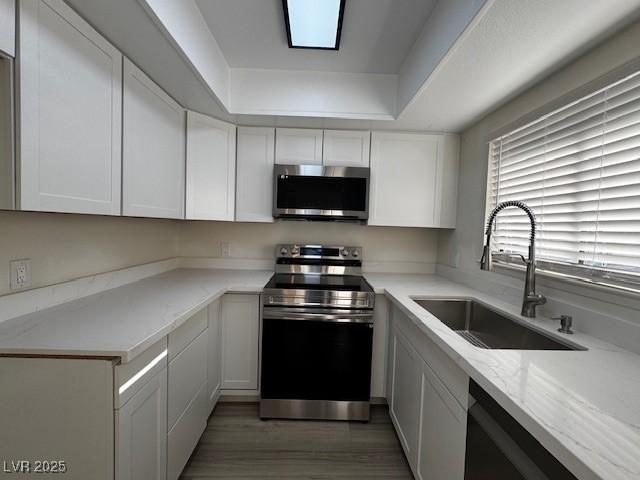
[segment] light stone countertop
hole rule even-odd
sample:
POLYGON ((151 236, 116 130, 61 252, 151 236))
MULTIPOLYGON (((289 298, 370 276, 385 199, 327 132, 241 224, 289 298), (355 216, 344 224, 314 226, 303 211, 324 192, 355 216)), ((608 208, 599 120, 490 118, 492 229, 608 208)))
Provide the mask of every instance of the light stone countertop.
POLYGON ((527 319, 519 315, 519 307, 504 303, 500 299, 434 275, 367 274, 366 278, 378 293, 385 293, 391 302, 403 312, 433 341, 440 347, 472 378, 517 420, 561 462, 580 479, 640 479, 640 356, 578 332, 570 336, 557 333, 558 323, 547 319, 527 319), (411 297, 461 297, 477 299, 559 338, 586 347, 588 351, 534 351, 481 349, 470 344, 413 301, 411 297))
MULTIPOLYGON (((366 273, 365 277, 379 294, 383 294, 409 318, 557 458, 580 479, 640 479, 640 356, 578 332, 569 338, 556 332, 558 324, 543 318, 531 320, 519 316, 519 308, 494 297, 434 275, 390 274, 366 273), (533 351, 480 349, 469 344, 413 301, 411 297, 460 297, 475 298, 552 334, 587 348, 587 351, 533 351)), ((15 318, 0 323, 0 354, 87 355, 121 357, 123 362, 129 361, 176 328, 202 308, 226 292, 260 293, 274 272, 263 270, 187 269, 180 268, 15 318)))
POLYGON ((0 323, 0 353, 10 354, 61 355, 119 357, 123 363, 128 362, 187 320, 198 311, 227 292, 250 293, 260 293, 272 275, 272 271, 205 269, 176 269, 131 283, 0 323))

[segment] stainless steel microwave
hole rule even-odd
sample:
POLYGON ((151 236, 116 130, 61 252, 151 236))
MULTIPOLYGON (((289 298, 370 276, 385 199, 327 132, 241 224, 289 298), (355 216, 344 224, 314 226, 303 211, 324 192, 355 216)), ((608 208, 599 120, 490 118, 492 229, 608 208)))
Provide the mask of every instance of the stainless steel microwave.
POLYGON ((274 184, 273 215, 277 218, 287 218, 313 220, 363 221, 368 218, 369 190, 369 168, 361 167, 341 167, 314 165, 274 165, 274 184))

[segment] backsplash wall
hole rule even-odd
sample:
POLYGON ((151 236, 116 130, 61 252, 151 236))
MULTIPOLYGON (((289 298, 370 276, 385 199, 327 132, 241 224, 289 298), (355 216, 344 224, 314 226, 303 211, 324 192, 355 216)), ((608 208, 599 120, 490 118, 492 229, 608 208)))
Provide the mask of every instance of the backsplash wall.
POLYGON ((230 258, 260 260, 271 266, 274 261, 275 245, 279 243, 301 243, 363 246, 364 269, 370 271, 398 271, 422 273, 433 272, 436 263, 438 234, 436 230, 416 228, 382 227, 373 227, 356 224, 321 222, 281 221, 272 224, 219 222, 190 222, 181 223, 178 247, 178 255, 188 257, 221 257, 220 242, 228 242, 231 247, 230 258))
POLYGON ((0 295, 10 293, 10 260, 28 258, 32 260, 32 288, 46 286, 90 275, 174 257, 177 250, 177 229, 179 225, 177 221, 85 215, 0 211, 0 295))

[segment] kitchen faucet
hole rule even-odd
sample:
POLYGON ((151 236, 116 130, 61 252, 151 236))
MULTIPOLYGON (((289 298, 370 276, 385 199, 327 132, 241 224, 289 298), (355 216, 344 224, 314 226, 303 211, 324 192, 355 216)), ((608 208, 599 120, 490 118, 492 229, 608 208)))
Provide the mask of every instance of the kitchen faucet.
POLYGON ((535 216, 532 210, 524 203, 520 201, 506 201, 497 205, 490 214, 487 223, 485 235, 486 239, 481 260, 481 270, 492 271, 492 261, 490 248, 492 228, 495 219, 498 213, 504 209, 510 207, 516 207, 522 209, 528 216, 531 224, 530 241, 527 261, 521 254, 520 256, 526 265, 526 271, 523 301, 521 315, 530 318, 535 318, 536 314, 536 307, 546 303, 546 298, 542 295, 535 292, 535 271, 536 267, 535 258, 535 246, 536 224, 535 216))

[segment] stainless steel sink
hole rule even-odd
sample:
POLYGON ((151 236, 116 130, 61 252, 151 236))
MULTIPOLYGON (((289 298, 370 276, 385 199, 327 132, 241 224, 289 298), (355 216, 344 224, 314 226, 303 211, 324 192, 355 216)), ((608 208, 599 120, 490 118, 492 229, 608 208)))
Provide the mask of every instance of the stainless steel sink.
POLYGON ((477 301, 469 299, 414 299, 415 302, 428 311, 470 343, 478 347, 490 349, 550 350, 587 350, 584 348, 555 338, 506 316, 477 301))

